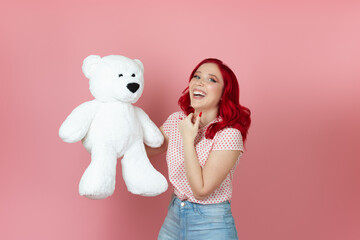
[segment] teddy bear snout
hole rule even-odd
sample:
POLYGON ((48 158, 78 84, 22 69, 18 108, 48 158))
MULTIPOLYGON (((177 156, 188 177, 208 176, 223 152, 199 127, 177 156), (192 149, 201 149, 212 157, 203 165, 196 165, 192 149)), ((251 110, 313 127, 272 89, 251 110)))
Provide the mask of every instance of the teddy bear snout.
POLYGON ((134 93, 139 89, 140 85, 137 83, 129 83, 128 85, 127 83, 127 88, 133 93, 134 93))

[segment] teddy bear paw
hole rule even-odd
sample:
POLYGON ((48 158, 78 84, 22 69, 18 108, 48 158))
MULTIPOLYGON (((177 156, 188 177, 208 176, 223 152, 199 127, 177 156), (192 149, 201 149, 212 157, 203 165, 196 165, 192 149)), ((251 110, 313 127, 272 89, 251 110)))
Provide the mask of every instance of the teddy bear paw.
POLYGON ((79 186, 79 194, 88 198, 93 199, 103 199, 108 197, 112 195, 115 189, 115 181, 114 177, 108 176, 104 174, 89 174, 89 171, 84 173, 83 177, 81 179, 79 186))
POLYGON ((167 181, 163 175, 159 172, 155 171, 148 175, 146 174, 140 177, 139 175, 137 179, 132 179, 132 181, 126 181, 126 186, 127 184, 128 191, 134 194, 145 196, 156 196, 164 192, 168 189, 168 185, 167 181))

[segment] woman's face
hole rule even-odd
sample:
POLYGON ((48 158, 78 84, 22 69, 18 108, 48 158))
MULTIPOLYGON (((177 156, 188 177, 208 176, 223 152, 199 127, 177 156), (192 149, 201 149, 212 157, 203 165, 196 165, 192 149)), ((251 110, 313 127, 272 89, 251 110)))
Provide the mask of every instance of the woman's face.
POLYGON ((221 73, 217 65, 213 63, 204 63, 197 69, 192 78, 189 84, 189 90, 191 105, 196 111, 218 110, 218 105, 222 96, 223 91, 224 87, 224 81, 221 73))

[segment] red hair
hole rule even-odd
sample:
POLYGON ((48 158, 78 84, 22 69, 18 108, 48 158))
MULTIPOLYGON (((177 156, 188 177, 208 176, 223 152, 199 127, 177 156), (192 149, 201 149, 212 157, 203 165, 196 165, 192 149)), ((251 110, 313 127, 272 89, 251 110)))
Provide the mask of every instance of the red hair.
MULTIPOLYGON (((217 131, 221 130, 227 127, 232 127, 237 129, 241 132, 244 144, 245 143, 249 127, 251 123, 251 119, 250 117, 251 113, 249 109, 245 107, 240 105, 239 100, 240 94, 238 81, 235 75, 231 69, 221 61, 217 59, 213 58, 209 58, 200 62, 191 73, 189 81, 190 82, 193 76, 196 71, 202 64, 207 63, 213 63, 217 65, 222 75, 224 82, 224 88, 222 98, 219 103, 219 107, 218 116, 220 116, 222 120, 219 122, 214 123, 209 126, 206 131, 205 137, 209 139, 213 139, 217 131)), ((184 112, 187 115, 194 112, 194 110, 191 106, 190 103, 189 86, 182 92, 182 96, 179 98, 178 103, 181 108, 184 112)))

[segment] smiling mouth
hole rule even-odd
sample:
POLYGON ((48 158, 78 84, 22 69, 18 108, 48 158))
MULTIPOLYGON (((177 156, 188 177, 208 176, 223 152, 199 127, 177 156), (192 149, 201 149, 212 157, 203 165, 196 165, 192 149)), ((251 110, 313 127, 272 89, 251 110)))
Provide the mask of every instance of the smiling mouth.
POLYGON ((204 91, 194 90, 193 92, 193 96, 196 98, 202 98, 206 96, 206 93, 202 92, 204 91))

